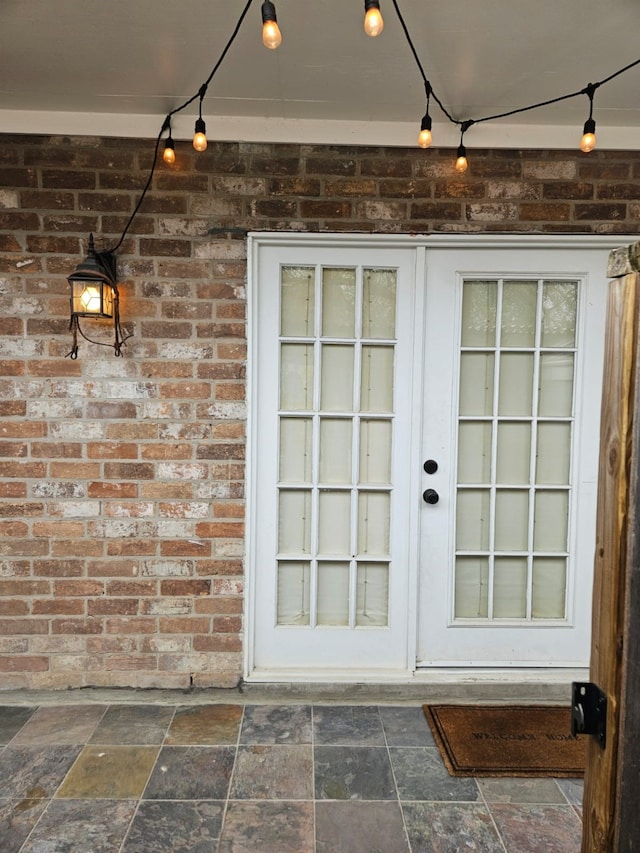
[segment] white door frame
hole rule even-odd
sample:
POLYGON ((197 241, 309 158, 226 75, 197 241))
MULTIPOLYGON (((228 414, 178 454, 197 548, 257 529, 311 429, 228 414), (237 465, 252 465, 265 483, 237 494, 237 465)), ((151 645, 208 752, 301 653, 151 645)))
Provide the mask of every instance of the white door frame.
MULTIPOLYGON (((255 232, 248 235, 247 301, 248 305, 247 335, 248 345, 247 396, 248 403, 246 496, 247 516, 245 555, 245 603, 244 678, 248 681, 354 681, 349 675, 327 672, 322 674, 288 673, 285 680, 276 673, 255 672, 254 663, 255 624, 256 612, 254 573, 256 550, 255 520, 253 509, 256 490, 257 453, 256 448, 257 420, 256 356, 255 347, 258 320, 256 308, 257 302, 255 290, 258 251, 261 246, 303 247, 402 248, 415 250, 416 281, 425 282, 426 252, 431 248, 495 248, 566 248, 574 251, 581 248, 613 249, 628 244, 633 238, 626 235, 471 235, 398 235, 323 233, 255 232)), ((447 668, 416 671, 417 645, 419 538, 416 534, 416 541, 409 544, 408 580, 410 593, 407 615, 407 671, 369 676, 356 680, 405 682, 416 677, 429 681, 463 682, 469 680, 495 679, 495 670, 464 669, 457 667, 450 673, 447 668)), ((549 671, 545 668, 537 670, 510 669, 509 677, 534 681, 549 681, 549 671)), ((412 428, 411 457, 419 460, 421 451, 422 425, 417 415, 412 428)), ((417 287, 416 328, 424 325, 425 286, 417 287)), ((419 499, 409 501, 411 517, 409 521, 412 529, 419 531, 418 516, 422 509, 419 499)), ((411 494, 419 496, 422 478, 419 465, 415 465, 416 471, 409 474, 411 494)), ((421 400, 423 385, 421 368, 416 370, 413 379, 414 399, 421 400)), ((415 352, 416 364, 423 365, 422 352, 415 352)), ((423 344, 421 336, 415 334, 416 348, 423 344)), ((556 671, 556 677, 566 678, 566 672, 556 671)), ((606 271, 603 271, 603 286, 607 283, 606 271)), ((585 674, 579 669, 578 678, 585 674)))

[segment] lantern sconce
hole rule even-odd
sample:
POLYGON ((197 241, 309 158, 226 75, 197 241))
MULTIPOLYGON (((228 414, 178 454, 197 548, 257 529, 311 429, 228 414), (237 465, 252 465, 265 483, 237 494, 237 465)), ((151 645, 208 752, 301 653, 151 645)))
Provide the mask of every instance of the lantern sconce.
POLYGON ((122 356, 121 347, 131 335, 124 336, 119 317, 119 294, 117 285, 116 262, 113 251, 96 252, 92 233, 89 239, 89 254, 68 278, 70 289, 70 330, 73 336, 73 346, 68 356, 75 360, 78 356, 78 334, 91 343, 113 347, 115 356, 122 356), (113 319, 114 331, 114 343, 106 343, 93 340, 85 335, 80 326, 80 318, 113 319))

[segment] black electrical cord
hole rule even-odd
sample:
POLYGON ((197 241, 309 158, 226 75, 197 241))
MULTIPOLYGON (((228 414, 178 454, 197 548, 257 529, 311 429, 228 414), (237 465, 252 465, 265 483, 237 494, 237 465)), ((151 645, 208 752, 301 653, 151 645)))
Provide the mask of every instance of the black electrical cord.
POLYGON ((454 124, 465 127, 463 133, 473 124, 500 119, 553 104, 585 94, 589 95, 592 101, 596 89, 623 73, 640 64, 640 59, 634 61, 600 81, 575 92, 502 113, 474 119, 461 120, 455 119, 442 103, 434 91, 431 83, 428 79, 421 63, 398 4, 397 0, 392 0, 392 2, 410 48, 418 67, 426 88, 447 118, 454 124))
MULTIPOLYGON (((596 89, 623 73, 640 64, 640 59, 633 61, 597 83, 590 83, 583 89, 538 103, 497 114, 474 119, 456 119, 447 109, 435 91, 425 72, 398 4, 397 0, 392 1, 399 21, 424 83, 427 100, 427 113, 430 98, 432 97, 448 120, 461 128, 461 140, 467 130, 474 124, 500 119, 564 101, 585 94, 589 96, 591 111, 593 107, 593 95, 596 89)), ((151 185, 157 164, 159 148, 162 136, 171 126, 171 118, 191 105, 196 99, 200 98, 200 109, 209 84, 218 70, 235 40, 253 1, 247 0, 233 31, 220 56, 207 78, 196 93, 183 103, 169 112, 165 118, 156 140, 152 164, 148 178, 140 197, 127 223, 117 244, 109 251, 114 252, 121 246, 130 227, 138 212, 151 185)))
POLYGON ((171 117, 187 108, 199 97, 201 105, 209 84, 220 67, 233 43, 254 0, 247 0, 246 4, 227 43, 220 56, 207 78, 196 93, 182 104, 169 112, 165 118, 156 140, 152 164, 148 178, 140 197, 125 227, 117 244, 109 251, 114 252, 121 246, 130 227, 138 212, 151 185, 158 159, 158 152, 162 136, 166 130, 170 128, 171 117))

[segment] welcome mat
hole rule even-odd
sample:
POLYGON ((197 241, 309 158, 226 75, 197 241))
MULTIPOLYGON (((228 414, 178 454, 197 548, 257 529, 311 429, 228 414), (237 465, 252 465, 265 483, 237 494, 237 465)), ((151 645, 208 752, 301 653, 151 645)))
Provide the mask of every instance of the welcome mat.
POLYGON ((574 738, 571 734, 571 713, 569 708, 540 706, 479 706, 423 705, 423 709, 449 774, 457 776, 571 777, 583 776, 585 763, 585 739, 574 738))

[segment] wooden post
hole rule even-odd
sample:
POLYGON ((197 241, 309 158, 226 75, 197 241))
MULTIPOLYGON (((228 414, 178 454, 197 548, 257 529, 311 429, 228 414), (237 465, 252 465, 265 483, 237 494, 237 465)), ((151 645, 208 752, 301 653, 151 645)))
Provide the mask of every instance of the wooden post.
POLYGON ((620 853, 624 851, 640 851, 640 821, 638 817, 640 789, 640 575, 639 559, 640 477, 638 457, 640 449, 639 323, 640 301, 640 243, 611 253, 608 275, 617 277, 609 284, 601 428, 590 679, 608 695, 606 746, 603 750, 594 737, 589 737, 585 779, 582 853, 620 853))

